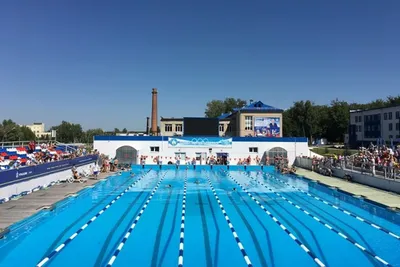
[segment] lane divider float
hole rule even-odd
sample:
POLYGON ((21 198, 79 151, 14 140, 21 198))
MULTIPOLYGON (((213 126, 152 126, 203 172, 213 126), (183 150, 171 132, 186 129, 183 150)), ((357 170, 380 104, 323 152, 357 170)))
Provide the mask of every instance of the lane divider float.
POLYGON ((184 181, 183 195, 182 204, 181 222, 180 229, 180 233, 179 250, 178 263, 178 267, 183 267, 183 262, 184 242, 184 234, 185 224, 186 206, 186 202, 187 182, 187 171, 186 174, 184 181))
POLYGON ((300 246, 320 267, 325 267, 325 264, 306 246, 293 234, 272 214, 266 209, 264 205, 263 205, 250 193, 233 177, 228 173, 229 172, 224 171, 228 177, 230 177, 237 185, 241 187, 241 188, 263 211, 289 236, 292 240, 296 242, 296 244, 300 246))
POLYGON ((324 226, 344 239, 348 241, 356 247, 368 255, 377 260, 381 263, 386 266, 391 266, 388 262, 383 259, 372 252, 368 250, 363 246, 361 245, 351 238, 342 233, 328 224, 312 214, 306 210, 280 194, 269 187, 250 176, 250 175, 246 174, 248 177, 254 180, 262 186, 263 186, 271 192, 278 196, 296 208, 312 218, 316 221, 324 226))
POLYGON ((253 266, 240 240, 238 235, 235 230, 235 229, 228 216, 213 186, 209 177, 207 177, 208 182, 211 189, 216 200, 217 200, 219 207, 223 214, 226 221, 239 248, 246 263, 248 267, 252 267, 253 266))
POLYGON ((136 216, 136 217, 129 229, 126 233, 116 249, 113 254, 113 255, 108 262, 106 266, 108 267, 112 266, 131 234, 146 209, 160 185, 164 178, 167 172, 165 172, 161 179, 160 179, 151 193, 149 197, 139 212, 136 216))
POLYGON ((268 174, 266 174, 267 176, 276 180, 294 189, 307 195, 308 196, 313 198, 327 205, 344 213, 356 219, 373 227, 399 240, 400 240, 400 236, 383 227, 376 224, 351 212, 347 210, 337 206, 336 205, 325 200, 301 189, 294 186, 280 179, 279 179, 272 175, 268 174))
POLYGON ((74 239, 84 230, 107 210, 126 193, 151 171, 150 169, 149 171, 144 174, 138 178, 135 182, 130 185, 122 192, 118 195, 112 200, 94 216, 82 226, 79 229, 79 230, 74 233, 60 245, 44 258, 35 266, 39 267, 43 266, 61 251, 74 239))

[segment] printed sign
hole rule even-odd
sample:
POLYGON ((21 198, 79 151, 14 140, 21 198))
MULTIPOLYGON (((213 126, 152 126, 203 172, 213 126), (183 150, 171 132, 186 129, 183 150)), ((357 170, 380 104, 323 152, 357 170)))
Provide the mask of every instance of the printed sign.
POLYGON ((212 137, 208 138, 204 137, 197 137, 199 138, 193 137, 181 137, 177 138, 168 138, 168 146, 171 147, 193 147, 214 148, 212 147, 219 148, 228 148, 232 147, 232 138, 224 138, 212 137))
POLYGON ((52 173, 69 169, 74 165, 78 166, 91 163, 97 161, 97 155, 91 155, 89 156, 79 157, 74 159, 68 160, 63 160, 46 163, 39 165, 26 167, 22 167, 18 169, 6 170, 0 172, 0 187, 8 186, 8 185, 28 180, 52 173))
POLYGON ((281 137, 281 122, 279 117, 256 117, 254 123, 254 136, 261 137, 281 137))

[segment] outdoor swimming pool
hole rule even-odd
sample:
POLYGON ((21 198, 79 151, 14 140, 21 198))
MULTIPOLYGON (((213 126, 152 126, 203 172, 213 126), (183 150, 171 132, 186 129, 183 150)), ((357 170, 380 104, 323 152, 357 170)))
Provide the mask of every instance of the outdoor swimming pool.
POLYGON ((400 266, 400 215, 383 208, 299 177, 281 175, 268 168, 264 171, 225 171, 216 167, 212 170, 153 170, 134 169, 136 176, 131 178, 127 172, 120 176, 113 176, 82 192, 78 196, 69 198, 58 204, 53 211, 44 211, 12 227, 4 239, 0 240, 0 267, 23 266, 208 266, 400 266))

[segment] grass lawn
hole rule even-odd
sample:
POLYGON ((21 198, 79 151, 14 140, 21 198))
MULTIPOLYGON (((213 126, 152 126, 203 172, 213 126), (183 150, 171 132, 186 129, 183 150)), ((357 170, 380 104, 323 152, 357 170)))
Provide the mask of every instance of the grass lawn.
MULTIPOLYGON (((329 155, 333 154, 338 155, 345 155, 346 153, 346 149, 340 149, 328 147, 322 147, 320 148, 314 148, 310 150, 313 151, 313 152, 321 155, 325 155, 329 154, 329 155)), ((358 152, 358 150, 348 149, 347 152, 348 155, 350 155, 354 154, 358 152)))

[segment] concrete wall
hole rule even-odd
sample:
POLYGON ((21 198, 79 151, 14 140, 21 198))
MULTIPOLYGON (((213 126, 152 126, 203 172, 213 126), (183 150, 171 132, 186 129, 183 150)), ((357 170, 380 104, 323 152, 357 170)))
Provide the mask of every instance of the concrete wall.
MULTIPOLYGON (((397 193, 400 193, 400 181, 392 179, 386 179, 386 178, 369 175, 361 174, 360 172, 356 172, 348 170, 337 169, 333 169, 333 176, 339 178, 343 178, 347 174, 351 175, 353 181, 362 184, 370 186, 376 188, 397 193)), ((312 160, 310 159, 303 158, 297 157, 295 163, 296 166, 306 169, 311 170, 312 166, 312 160)))
POLYGON ((309 150, 306 138, 299 138, 297 143, 296 138, 237 138, 233 138, 232 146, 228 148, 212 148, 211 154, 208 147, 200 147, 196 148, 188 147, 183 148, 171 147, 168 143, 168 137, 137 137, 129 136, 125 137, 119 136, 96 136, 94 142, 94 148, 111 157, 115 157, 117 148, 124 146, 130 146, 134 148, 138 151, 137 157, 144 156, 148 156, 146 160, 145 164, 154 164, 153 159, 158 156, 162 157, 162 163, 165 164, 169 161, 175 162, 175 153, 186 153, 186 156, 191 158, 195 157, 196 153, 206 153, 207 156, 212 155, 216 156, 216 153, 229 153, 230 165, 236 165, 239 158, 243 159, 249 156, 253 159, 251 165, 256 165, 255 159, 257 156, 261 159, 266 152, 273 148, 279 147, 285 149, 287 152, 289 163, 293 163, 296 156, 305 155, 309 155, 309 150), (249 147, 258 147, 258 153, 249 152, 249 147), (159 152, 151 152, 149 147, 159 147, 159 152))
MULTIPOLYGON (((71 169, 67 169, 59 172, 48 174, 50 175, 45 175, 23 182, 13 184, 4 187, 0 187, 0 200, 7 200, 14 195, 18 195, 24 192, 29 193, 35 188, 46 187, 52 183, 56 182, 60 180, 64 180, 72 176, 71 169)), ((84 170, 89 171, 91 165, 95 164, 92 162, 87 164, 83 165, 77 167, 78 172, 82 172, 84 170)))

